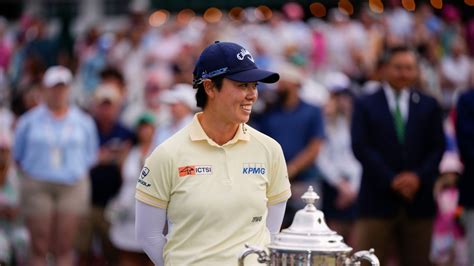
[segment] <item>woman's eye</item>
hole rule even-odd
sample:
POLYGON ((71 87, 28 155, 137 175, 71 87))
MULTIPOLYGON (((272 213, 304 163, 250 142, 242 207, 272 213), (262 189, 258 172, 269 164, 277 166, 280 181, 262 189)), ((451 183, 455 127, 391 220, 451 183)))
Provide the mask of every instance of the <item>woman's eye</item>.
POLYGON ((245 88, 255 88, 257 87, 257 83, 242 83, 238 86, 240 87, 245 88))

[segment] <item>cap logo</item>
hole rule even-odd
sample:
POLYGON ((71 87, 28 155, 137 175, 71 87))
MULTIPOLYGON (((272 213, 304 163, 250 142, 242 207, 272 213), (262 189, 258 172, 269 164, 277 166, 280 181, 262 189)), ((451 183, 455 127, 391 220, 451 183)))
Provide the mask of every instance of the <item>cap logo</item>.
POLYGON ((249 57, 247 58, 253 62, 254 62, 254 60, 252 56, 249 51, 245 50, 247 49, 242 48, 240 52, 237 54, 237 58, 242 61, 247 56, 249 57))

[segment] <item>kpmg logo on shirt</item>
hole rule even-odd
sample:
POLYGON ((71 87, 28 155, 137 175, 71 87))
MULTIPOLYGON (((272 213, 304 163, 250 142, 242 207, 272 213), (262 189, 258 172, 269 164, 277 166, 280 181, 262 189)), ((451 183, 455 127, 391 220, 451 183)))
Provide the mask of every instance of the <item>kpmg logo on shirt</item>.
POLYGON ((260 163, 244 163, 243 166, 242 170, 242 174, 260 174, 264 175, 266 173, 266 169, 264 164, 260 163))
POLYGON ((178 173, 180 177, 186 176, 203 175, 211 175, 212 173, 212 166, 210 165, 194 165, 190 166, 178 167, 178 173))

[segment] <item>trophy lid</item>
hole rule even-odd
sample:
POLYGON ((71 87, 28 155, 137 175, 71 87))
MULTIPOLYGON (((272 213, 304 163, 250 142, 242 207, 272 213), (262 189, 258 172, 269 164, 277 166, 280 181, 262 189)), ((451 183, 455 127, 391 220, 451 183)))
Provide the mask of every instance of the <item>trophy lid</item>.
POLYGON ((331 254, 349 253, 353 249, 343 242, 343 237, 337 234, 337 232, 331 230, 327 225, 324 218, 324 213, 316 208, 314 204, 319 198, 316 192, 314 192, 313 187, 309 186, 308 191, 303 194, 302 199, 306 204, 304 208, 298 211, 295 216, 293 222, 289 228, 282 230, 282 232, 274 236, 273 240, 268 246, 269 249, 280 250, 303 251, 309 251, 318 253, 331 254))

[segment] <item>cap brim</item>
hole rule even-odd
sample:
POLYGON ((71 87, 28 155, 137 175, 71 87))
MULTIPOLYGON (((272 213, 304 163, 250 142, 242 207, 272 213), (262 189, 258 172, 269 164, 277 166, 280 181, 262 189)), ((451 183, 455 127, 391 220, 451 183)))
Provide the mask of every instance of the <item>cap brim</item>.
POLYGON ((278 73, 268 71, 259 69, 249 69, 251 70, 247 70, 233 74, 225 75, 225 78, 227 78, 234 81, 243 82, 257 82, 270 83, 274 83, 278 81, 280 77, 278 73))
POLYGON ((49 88, 53 88, 61 85, 68 86, 69 84, 69 83, 62 81, 58 81, 50 84, 45 85, 45 87, 49 88))

